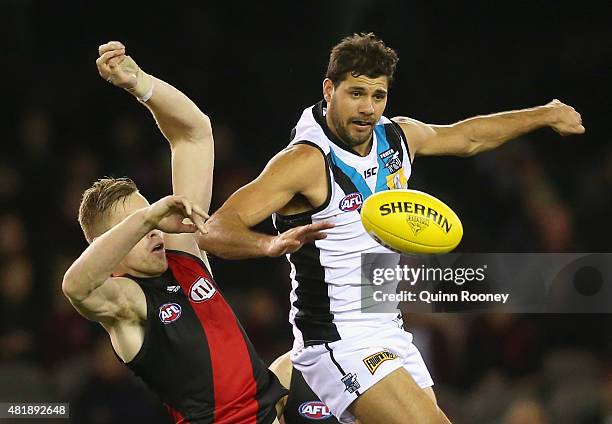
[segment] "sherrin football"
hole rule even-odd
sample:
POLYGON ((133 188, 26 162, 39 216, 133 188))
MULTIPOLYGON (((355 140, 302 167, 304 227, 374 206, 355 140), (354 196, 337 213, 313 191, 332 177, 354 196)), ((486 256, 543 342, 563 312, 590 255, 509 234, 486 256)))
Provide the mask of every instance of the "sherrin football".
POLYGON ((390 190, 376 193, 367 198, 361 208, 361 220, 367 232, 378 242, 384 246, 401 253, 447 253, 454 249, 462 239, 463 229, 460 219, 450 207, 435 197, 423 192, 414 190, 390 190))

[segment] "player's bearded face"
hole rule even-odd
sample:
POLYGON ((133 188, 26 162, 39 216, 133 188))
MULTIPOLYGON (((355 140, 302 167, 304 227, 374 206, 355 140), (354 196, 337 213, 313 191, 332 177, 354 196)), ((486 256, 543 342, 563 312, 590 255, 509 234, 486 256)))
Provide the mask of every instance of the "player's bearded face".
POLYGON ((371 140, 374 127, 382 115, 386 106, 387 96, 388 80, 386 76, 372 78, 362 75, 355 77, 349 74, 345 80, 332 90, 330 89, 328 105, 328 117, 331 122, 330 127, 342 141, 351 147, 358 146, 371 140))

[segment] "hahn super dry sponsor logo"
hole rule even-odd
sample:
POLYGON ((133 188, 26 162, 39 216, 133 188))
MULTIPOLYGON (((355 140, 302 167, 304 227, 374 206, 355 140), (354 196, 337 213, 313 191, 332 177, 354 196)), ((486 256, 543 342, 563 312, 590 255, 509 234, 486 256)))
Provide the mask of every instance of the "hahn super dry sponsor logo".
POLYGON ((300 404, 298 411, 300 415, 306 418, 313 420, 321 420, 329 418, 332 416, 330 409, 323 402, 319 401, 308 401, 300 404))
POLYGON ((396 359, 399 357, 392 352, 386 351, 380 351, 369 356, 362 360, 372 375, 374 374, 380 365, 387 361, 396 359))
POLYGON ((407 213, 408 215, 406 219, 411 225, 415 234, 419 232, 424 228, 428 226, 431 221, 435 224, 447 234, 451 231, 452 225, 445 216, 435 210, 434 209, 418 203, 410 202, 391 202, 380 205, 379 210, 382 216, 397 213, 407 213), (415 226, 411 224, 415 222, 415 226))
POLYGON ((360 384, 358 383, 356 374, 352 373, 348 373, 341 378, 342 383, 346 386, 345 391, 348 391, 349 393, 353 393, 357 391, 360 387, 360 384))
POLYGON ((159 318, 163 324, 169 324, 177 320, 181 316, 182 310, 180 305, 176 303, 167 303, 159 307, 159 318))
POLYGON ((214 286, 211 281, 203 277, 201 277, 191 285, 189 293, 190 298, 195 302, 202 302, 208 300, 213 297, 216 292, 216 288, 214 286))
POLYGON ((357 192, 346 195, 340 202, 338 207, 344 212, 354 211, 360 208, 363 202, 363 197, 361 193, 357 192))

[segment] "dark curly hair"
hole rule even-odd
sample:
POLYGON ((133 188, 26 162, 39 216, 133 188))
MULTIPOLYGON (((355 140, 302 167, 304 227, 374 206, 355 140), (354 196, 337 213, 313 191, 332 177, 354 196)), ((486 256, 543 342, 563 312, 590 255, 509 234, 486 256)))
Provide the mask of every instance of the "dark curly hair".
POLYGON ((379 39, 372 33, 362 33, 358 34, 354 34, 345 38, 332 48, 325 78, 329 78, 336 88, 346 78, 349 72, 354 77, 364 75, 370 78, 376 78, 380 76, 387 76, 390 84, 392 81, 398 59, 397 53, 392 49, 386 46, 383 41, 379 39))

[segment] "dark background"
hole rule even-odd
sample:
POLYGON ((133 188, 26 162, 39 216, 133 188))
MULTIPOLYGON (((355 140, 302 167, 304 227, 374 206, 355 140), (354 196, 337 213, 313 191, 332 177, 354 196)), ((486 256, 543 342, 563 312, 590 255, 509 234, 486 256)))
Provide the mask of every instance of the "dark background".
MULTIPOLYGON (((287 144, 289 133, 303 109, 320 100, 322 82, 330 48, 343 37, 357 31, 373 31, 398 52, 400 60, 385 115, 405 115, 430 123, 451 123, 474 115, 541 105, 557 97, 581 112, 587 134, 564 139, 549 129, 541 129, 492 152, 472 158, 417 158, 409 185, 439 197, 452 206, 463 221, 465 233, 459 252, 610 252, 612 201, 612 151, 609 129, 612 58, 611 6, 605 2, 431 2, 354 1, 264 2, 58 2, 6 0, 1 3, 0 26, 6 32, 1 41, 2 136, 0 166, 0 400, 70 400, 74 423, 165 422, 159 405, 114 358, 106 334, 73 311, 59 290, 64 271, 86 246, 75 217, 82 191, 101 175, 131 176, 151 202, 170 193, 169 150, 148 112, 130 96, 99 79, 94 63, 100 43, 119 39, 142 68, 182 89, 213 119, 216 153, 213 212, 236 189, 256 176, 270 157, 287 144)), ((609 315, 513 315, 443 314, 410 316, 405 319, 433 374, 440 403, 455 423, 602 423, 612 421, 612 321, 609 315)), ((231 262, 210 258, 215 275, 263 358, 268 362, 291 347, 287 265, 283 259, 231 262)), ((272 232, 269 221, 259 229, 272 232)))

